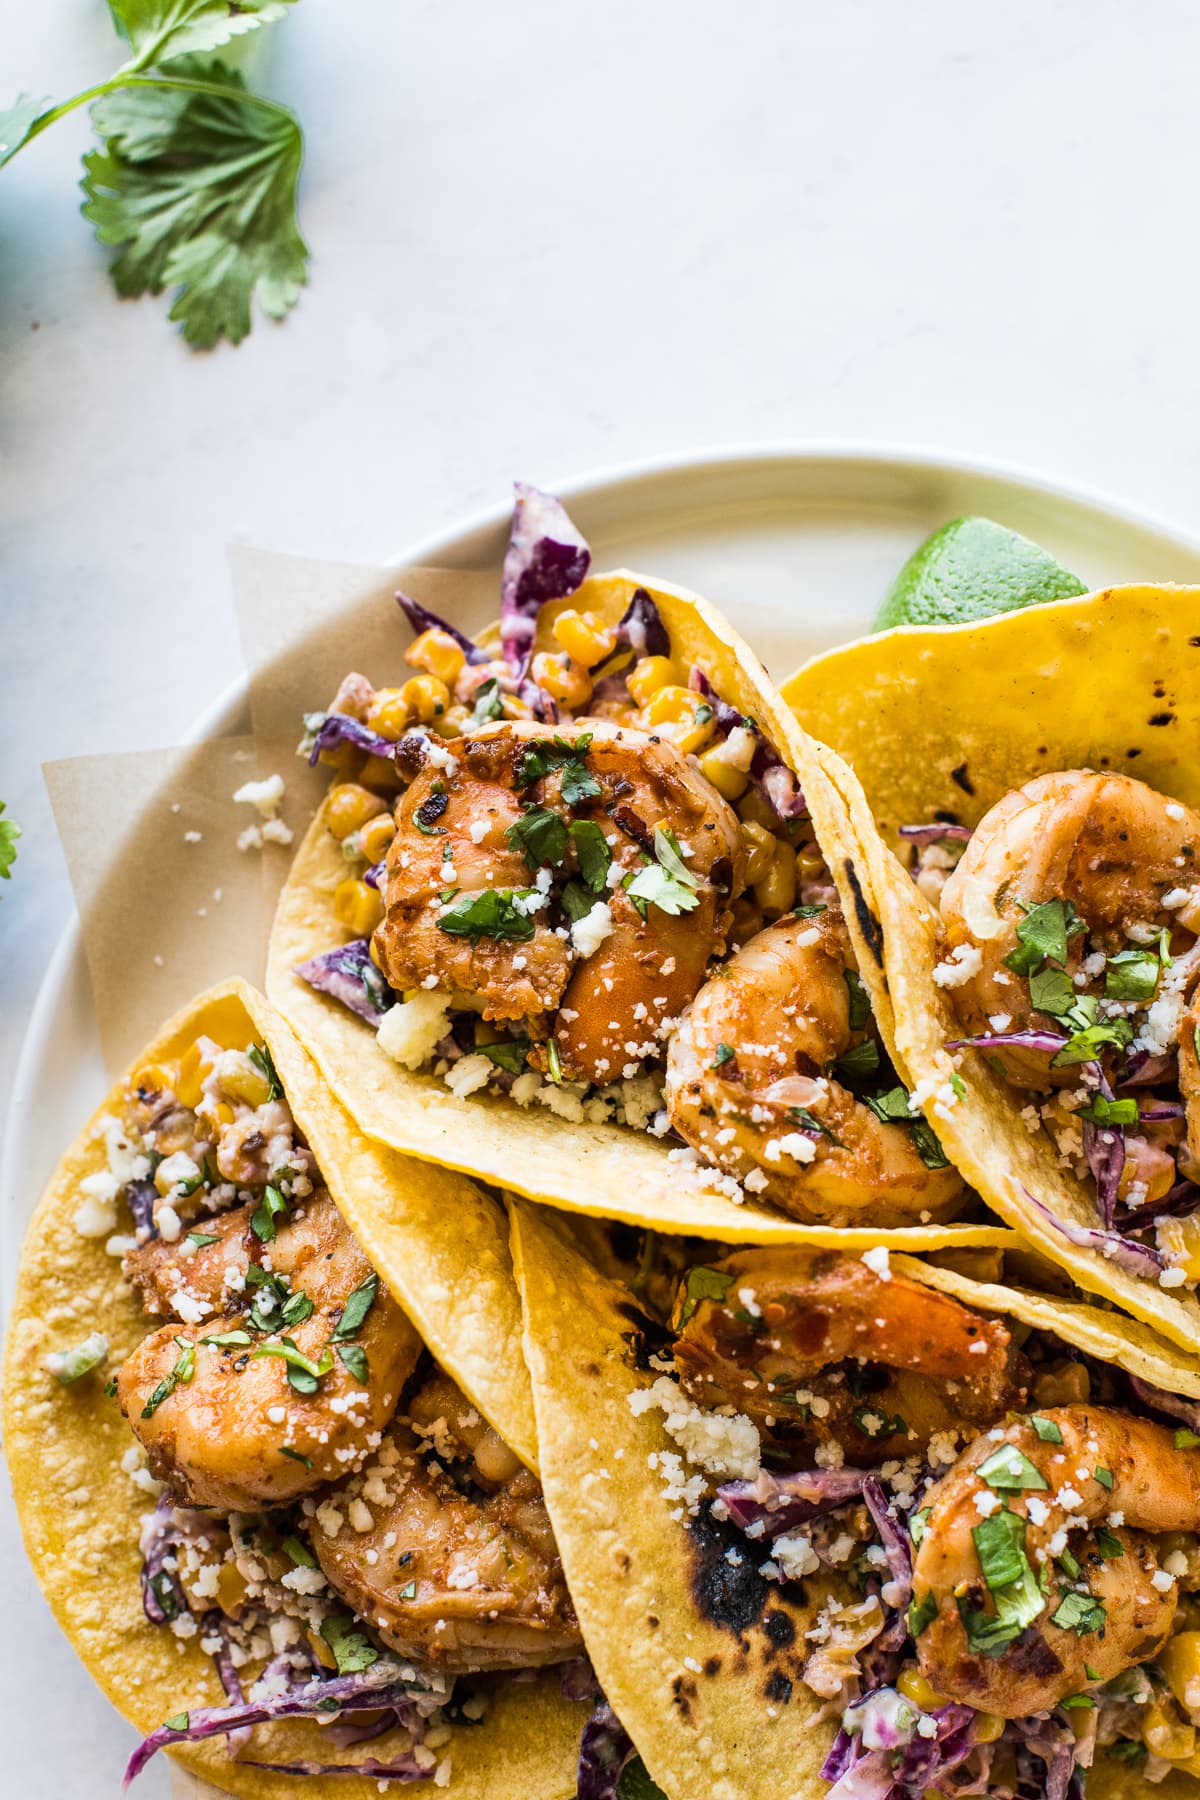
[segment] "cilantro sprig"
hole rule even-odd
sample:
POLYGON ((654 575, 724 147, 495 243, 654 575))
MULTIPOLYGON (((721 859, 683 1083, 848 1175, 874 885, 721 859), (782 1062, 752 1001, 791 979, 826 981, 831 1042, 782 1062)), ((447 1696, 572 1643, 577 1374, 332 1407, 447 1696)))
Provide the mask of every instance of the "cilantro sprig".
POLYGON ((211 52, 284 16, 292 0, 110 0, 110 10, 131 54, 112 76, 57 104, 24 93, 0 117, 0 166, 61 118, 87 104, 102 147, 84 156, 83 211, 102 243, 120 248, 109 272, 122 298, 177 289, 169 315, 192 347, 211 348, 223 337, 236 344, 250 332, 252 301, 271 317, 283 318, 307 279, 308 252, 296 221, 296 191, 304 144, 299 123, 288 107, 248 89, 241 75, 211 52))
MULTIPOLYGON (((21 826, 11 819, 6 819, 0 816, 0 877, 6 880, 11 878, 12 867, 17 857, 16 840, 22 836, 21 826)), ((4 161, 2 140, 3 136, 2 114, 0 115, 0 162, 4 161)), ((0 801, 0 815, 5 813, 5 803, 0 801)))

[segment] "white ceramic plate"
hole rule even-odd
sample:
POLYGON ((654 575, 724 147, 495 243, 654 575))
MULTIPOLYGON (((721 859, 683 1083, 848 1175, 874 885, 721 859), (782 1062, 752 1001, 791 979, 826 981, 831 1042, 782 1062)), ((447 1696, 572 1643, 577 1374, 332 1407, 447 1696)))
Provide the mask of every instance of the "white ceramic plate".
MULTIPOLYGON (((720 605, 780 677, 812 653, 865 631, 890 580, 909 552, 939 524, 962 513, 983 513, 1035 538, 1091 586, 1135 579, 1200 581, 1200 543, 1106 501, 993 468, 915 454, 853 449, 785 448, 712 453, 593 475, 554 485, 593 548, 597 568, 623 564, 691 586, 720 605)), ((22 1694, 21 1719, 7 1729, 14 1793, 114 1794, 133 1735, 94 1690, 45 1610, 15 1539, 15 1519, 6 1493, 0 1515, 0 1576, 11 1599, 0 1657, 0 1691, 22 1694)), ((0 1170, 6 1299, 25 1221, 54 1161, 106 1088, 79 928, 65 930, 43 982, 19 1063, 0 1170)), ((501 562, 510 508, 503 502, 452 532, 410 548, 398 561, 476 567, 501 562)), ((188 736, 191 743, 248 729, 244 688, 239 685, 221 697, 188 736)), ((143 1800, 170 1792, 166 1763, 138 1783, 143 1800)))

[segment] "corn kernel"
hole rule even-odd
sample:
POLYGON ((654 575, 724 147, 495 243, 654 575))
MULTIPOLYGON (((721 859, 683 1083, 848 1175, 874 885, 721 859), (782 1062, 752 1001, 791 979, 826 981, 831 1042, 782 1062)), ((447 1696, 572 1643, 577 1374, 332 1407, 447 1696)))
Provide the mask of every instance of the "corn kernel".
POLYGON ((1156 1698, 1146 1710, 1142 1720, 1142 1739, 1152 1753, 1169 1761, 1180 1761, 1194 1756, 1196 1749, 1196 1728, 1180 1719, 1173 1704, 1156 1698))
POLYGON ((358 846, 361 854, 368 864, 372 865, 383 859, 396 833, 396 825, 390 810, 386 809, 367 821, 358 833, 358 846))
POLYGON ((217 1601, 222 1611, 230 1616, 237 1617, 247 1596, 248 1583, 246 1578, 233 1562, 222 1562, 217 1579, 217 1601))
POLYGON ((221 1092, 235 1100, 239 1100, 254 1108, 261 1106, 270 1098, 270 1086, 268 1081, 245 1054, 235 1058, 232 1054, 221 1066, 219 1084, 221 1092))
POLYGON ((235 1116, 233 1107, 227 1102, 222 1101, 217 1103, 213 1111, 216 1123, 220 1125, 227 1125, 233 1123, 235 1116))
POLYGON ((739 801, 749 785, 749 776, 747 772, 737 769, 722 753, 724 745, 718 744, 700 755, 698 760, 702 774, 723 798, 731 802, 739 801))
POLYGON ((896 1682, 897 1690, 922 1711, 930 1712, 949 1704, 948 1699, 936 1690, 915 1664, 909 1664, 901 1670, 896 1682))
POLYGON ((999 1739, 1004 1731, 1006 1720, 1000 1716, 980 1711, 975 1717, 975 1732, 974 1741, 978 1743, 991 1743, 999 1739))
POLYGON ((435 627, 422 632, 405 652, 405 659, 410 665, 440 679, 448 688, 452 688, 465 664, 465 652, 448 632, 435 627))
POLYGON ((699 695, 685 686, 671 683, 658 687, 644 704, 648 722, 652 725, 692 722, 699 703, 699 695))
POLYGON ((1184 1269, 1190 1283, 1200 1281, 1200 1219, 1193 1215, 1180 1218, 1164 1219, 1159 1223, 1157 1235, 1159 1247, 1165 1251, 1173 1264, 1184 1269))
POLYGON ((819 881, 828 876, 828 868, 822 853, 815 843, 809 843, 799 847, 795 853, 796 870, 801 883, 810 883, 819 881))
POLYGON ((131 1088, 150 1094, 176 1091, 175 1085, 179 1079, 178 1070, 174 1064, 148 1063, 136 1069, 131 1080, 131 1088))
POLYGON ((421 674, 410 679, 401 690, 402 697, 411 714, 424 724, 433 723, 445 713, 451 702, 450 692, 446 684, 435 675, 421 674))
POLYGON ((532 660, 531 673, 534 682, 567 708, 575 710, 587 706, 592 694, 592 683, 585 667, 575 663, 568 657, 540 651, 532 660))
POLYGON ((362 880, 351 878, 340 883, 334 892, 334 913, 339 922, 358 936, 372 933, 383 917, 383 901, 378 891, 362 880))
POLYGON ((740 819, 745 823, 753 823, 764 827, 773 833, 779 829, 780 822, 777 813, 759 787, 751 786, 737 803, 737 811, 740 819))
POLYGON ((1171 1636, 1163 1646, 1156 1659, 1175 1699, 1191 1714, 1200 1713, 1200 1631, 1180 1631, 1171 1636))
POLYGON ((472 709, 461 703, 453 703, 447 710, 440 722, 439 729, 442 737, 457 737, 465 734, 470 722, 472 709))
POLYGON ((794 854, 786 844, 777 840, 767 874, 753 888, 755 897, 768 919, 777 918, 790 911, 795 903, 797 876, 796 860, 794 854))
POLYGON ((364 759, 362 753, 351 743, 343 742, 319 753, 319 760, 322 765, 329 768, 344 780, 351 781, 355 779, 361 770, 364 759))
POLYGON ((355 783, 343 783, 333 788, 329 796, 327 808, 327 822, 332 835, 341 841, 360 829, 370 819, 387 809, 387 802, 378 795, 355 783))
POLYGON ((328 1670, 335 1670, 337 1666, 336 1659, 331 1649, 324 1639, 314 1632, 305 1630, 305 1637, 315 1660, 322 1667, 328 1670))
POLYGON ((596 614, 589 612, 581 613, 574 609, 565 609, 553 622, 552 631, 554 638, 570 659, 586 669, 591 669, 608 657, 615 647, 617 639, 616 627, 605 626, 596 614))
POLYGON ((759 824, 748 823, 741 826, 741 839, 747 851, 745 882, 748 887, 754 887, 765 877, 773 859, 777 841, 771 833, 759 824))
POLYGON ((410 717, 410 708, 404 697, 406 689, 391 687, 378 690, 368 708, 365 722, 370 729, 390 739, 398 739, 407 727, 410 717))
POLYGON ((215 1066, 215 1055, 220 1049, 210 1039, 202 1038, 191 1045, 181 1060, 176 1094, 182 1105, 192 1109, 198 1106, 203 1097, 203 1085, 215 1066))
POLYGON ((680 672, 670 657, 650 656, 639 659, 627 675, 626 679, 629 690, 636 704, 644 708, 652 696, 665 686, 681 686, 680 672))

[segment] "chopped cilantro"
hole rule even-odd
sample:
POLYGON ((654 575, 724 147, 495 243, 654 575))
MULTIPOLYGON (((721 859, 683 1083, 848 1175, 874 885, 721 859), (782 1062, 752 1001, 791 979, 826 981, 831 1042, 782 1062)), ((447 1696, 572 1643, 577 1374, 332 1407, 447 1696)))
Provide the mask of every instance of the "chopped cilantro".
POLYGON ((1057 1608, 1049 1621, 1059 1629, 1072 1631, 1080 1636, 1093 1634, 1104 1627, 1107 1616, 1105 1607, 1091 1595, 1071 1591, 1063 1595, 1057 1608))
POLYGON ((250 1216, 251 1229, 262 1243, 272 1242, 276 1237, 278 1217, 288 1215, 289 1203, 280 1190, 272 1184, 267 1184, 262 1200, 250 1216))
POLYGON ((563 863, 568 840, 567 826, 557 813, 543 807, 531 806, 505 831, 505 838, 510 847, 521 850, 531 870, 535 871, 544 866, 557 867, 563 863))
POLYGON ((181 1347, 180 1354, 170 1372, 154 1388, 142 1410, 141 1416, 144 1420, 152 1417, 159 1407, 180 1385, 191 1381, 195 1373, 196 1347, 190 1340, 177 1336, 174 1341, 181 1347))
POLYGON ((415 1598, 417 1590, 417 1584, 415 1580, 410 1582, 403 1588, 399 1591, 398 1598, 401 1600, 410 1600, 415 1598))
POLYGON ((311 1470, 313 1466, 311 1459, 287 1445, 279 1445, 279 1453, 288 1458, 302 1464, 306 1469, 311 1470))
POLYGON ((253 1343, 253 1339, 248 1332, 239 1329, 224 1333, 205 1336, 199 1340, 203 1345, 224 1348, 235 1348, 248 1347, 253 1343))
POLYGON ((575 846, 583 885, 595 895, 606 890, 608 873, 612 858, 608 842, 600 825, 591 820, 577 820, 570 825, 570 837, 575 846))
POLYGON ((992 1657, 1000 1656, 1042 1611, 1045 1599, 1025 1552, 1026 1519, 1006 1508, 989 1516, 971 1530, 982 1573, 996 1610, 992 1614, 971 1609, 963 1597, 958 1598, 958 1609, 971 1651, 992 1657))
POLYGON ((1097 1703, 1092 1696, 1082 1693, 1064 1697, 1057 1704, 1065 1710, 1095 1708, 1097 1703))
POLYGON ((718 1044, 714 1059, 709 1068, 714 1071, 719 1069, 736 1058, 736 1051, 728 1044, 722 1042, 718 1044))
POLYGON ((889 1415, 868 1406, 855 1409, 852 1415, 853 1421, 864 1435, 872 1439, 897 1435, 909 1435, 909 1428, 904 1418, 900 1414, 889 1415))
POLYGON ((93 1332, 76 1347, 53 1356, 48 1363, 57 1382, 64 1386, 68 1386, 94 1370, 106 1359, 108 1348, 107 1339, 98 1332, 93 1332))
POLYGON ((959 1100, 965 1099, 968 1089, 965 1081, 957 1071, 953 1071, 949 1078, 949 1083, 953 1092, 959 1100))
POLYGON ((561 896, 562 909, 572 924, 589 915, 595 903, 595 897, 580 880, 573 878, 567 882, 561 896))
POLYGON ((697 892, 698 880, 683 859, 675 834, 668 828, 656 827, 654 833, 655 861, 626 876, 622 883, 645 918, 647 905, 653 904, 672 917, 693 911, 699 903, 697 892))
POLYGON ((915 1147, 921 1160, 927 1168, 936 1170, 950 1165, 935 1132, 922 1115, 910 1113, 910 1098, 908 1092, 901 1084, 880 1094, 863 1096, 865 1103, 883 1122, 904 1125, 911 1131, 915 1147))
POLYGON ((208 1247, 221 1241, 219 1236, 200 1232, 189 1232, 184 1240, 198 1248, 208 1247))
POLYGON ((103 1392, 107 1398, 114 1398, 117 1393, 117 1380, 115 1376, 105 1381, 103 1388, 103 1392))
POLYGON ((461 894, 437 919, 438 928, 449 935, 478 939, 485 938, 498 941, 525 942, 532 940, 535 934, 534 919, 517 905, 517 901, 533 897, 538 891, 534 889, 510 890, 484 889, 461 894))
POLYGON ((1096 1543, 1102 1557, 1107 1560, 1111 1560, 1123 1556, 1125 1552, 1125 1548, 1120 1538, 1106 1528, 1102 1527, 1096 1531, 1096 1543))
POLYGON ((482 682, 476 690, 474 707, 467 723, 468 729, 474 729, 503 716, 503 704, 500 693, 500 686, 497 678, 493 677, 482 682))
POLYGON ((591 776, 582 760, 592 742, 592 733, 584 732, 572 743, 559 735, 547 740, 535 740, 524 749, 516 770, 515 785, 519 788, 527 787, 557 769, 562 770, 562 796, 567 805, 575 806, 585 799, 598 798, 602 791, 598 782, 591 776))
POLYGON ((675 1322, 675 1329, 680 1332, 689 1322, 702 1300, 723 1301, 734 1279, 734 1275, 709 1267, 701 1265, 692 1268, 688 1274, 685 1285, 683 1306, 675 1322))
POLYGON ((379 1659, 379 1653, 370 1643, 364 1633, 355 1629, 353 1619, 347 1615, 335 1615, 326 1619, 321 1627, 321 1635, 334 1654, 338 1675, 347 1675, 365 1671, 379 1659))
POLYGON ((817 1117, 808 1109, 797 1105, 786 1108, 788 1117, 804 1130, 826 1137, 831 1143, 840 1148, 845 1148, 843 1142, 817 1117))
POLYGON ((908 1520, 908 1529, 911 1543, 915 1549, 921 1544, 932 1508, 927 1506, 914 1511, 908 1520))
POLYGON ((1114 1486, 1114 1477, 1111 1471, 1107 1467, 1097 1466, 1094 1471, 1094 1479, 1111 1492, 1114 1486))
POLYGON ((295 1534, 289 1534, 282 1539, 281 1548, 295 1566, 315 1568, 319 1565, 309 1546, 295 1534))
POLYGON ((878 1072, 880 1065, 879 1048, 874 1039, 868 1038, 861 1043, 839 1057, 832 1066, 843 1078, 850 1080, 865 1079, 878 1072))
POLYGON ((1063 1437, 1061 1429, 1056 1422, 1039 1415, 1031 1415, 1031 1423, 1040 1441, 1058 1444, 1063 1444, 1063 1437))
POLYGON ((378 1276, 373 1270, 368 1276, 349 1296, 343 1308, 341 1316, 332 1334, 332 1340, 336 1342, 354 1336, 364 1322, 376 1299, 378 1290, 378 1276))
POLYGON ((549 1079, 556 1085, 561 1085, 563 1081, 563 1073, 557 1043, 551 1037, 547 1042, 546 1050, 549 1079))
POLYGON ((302 1352, 290 1337, 283 1337, 280 1341, 261 1345, 252 1353, 256 1357, 278 1357, 287 1363, 286 1375, 289 1385, 298 1393, 308 1396, 317 1392, 322 1378, 329 1373, 333 1365, 333 1352, 327 1345, 322 1351, 319 1359, 313 1360, 302 1352))
POLYGON ((284 1091, 276 1070, 271 1051, 265 1043, 250 1045, 246 1052, 248 1059, 268 1083, 268 1099, 272 1101, 284 1099, 284 1091))
POLYGON ((1099 1126, 1118 1126, 1137 1125, 1139 1117, 1137 1101, 1130 1097, 1111 1100, 1098 1093, 1091 1096, 1086 1104, 1078 1109, 1076 1116, 1099 1126))
POLYGON ((283 1325, 292 1328, 306 1321, 313 1314, 314 1304, 309 1295, 302 1290, 295 1290, 288 1296, 281 1309, 280 1320, 283 1325))
POLYGON ((848 994, 849 1014, 849 1025, 851 1030, 860 1030, 866 1026, 871 1016, 871 1002, 861 978, 856 970, 848 968, 843 972, 848 994))
POLYGON ((993 1491, 1026 1490, 1045 1490, 1048 1484, 1033 1463, 1014 1444, 1002 1444, 978 1466, 977 1474, 993 1491))
POLYGON ((247 1317, 247 1322, 254 1331, 269 1333, 278 1327, 282 1306, 290 1296, 290 1287, 285 1277, 252 1261, 246 1266, 245 1279, 248 1287, 260 1290, 247 1317))
POLYGON ((1061 1568, 1070 1580, 1078 1580, 1081 1573, 1080 1565, 1069 1548, 1064 1548, 1058 1559, 1061 1568))
POLYGON ((1174 1430, 1174 1448, 1179 1449, 1195 1448, 1200 1444, 1200 1435, 1189 1428, 1184 1427, 1174 1430))
POLYGON ((480 1044, 476 1046, 477 1052, 485 1056, 499 1067, 514 1075, 520 1074, 525 1068, 531 1041, 525 1034, 518 1037, 490 1044, 480 1044))
POLYGON ((971 1534, 986 1585, 992 1591, 1021 1580, 1030 1568, 1024 1549, 1026 1520, 1006 1507, 997 1511, 972 1528, 971 1534))
POLYGON ((340 1343, 336 1346, 338 1356, 354 1381, 364 1388, 368 1382, 368 1363, 366 1354, 361 1345, 354 1343, 340 1343))
POLYGON ((1018 923, 1015 930, 1019 946, 1004 959, 1005 965, 1020 975, 1031 975, 1047 961, 1062 965, 1066 963, 1068 940, 1087 929, 1071 901, 1053 900, 1032 907, 1018 923))
POLYGON ((1063 969, 1047 968, 1029 976, 1028 984, 1031 1004, 1035 1009, 1058 1018, 1062 1017, 1070 1011, 1078 997, 1074 982, 1063 969))
POLYGON ((164 1723, 164 1729, 179 1732, 186 1732, 190 1727, 190 1714, 185 1711, 169 1717, 164 1723))
POLYGON ((918 1638, 937 1616, 938 1604, 931 1590, 926 1593, 919 1602, 915 1600, 910 1604, 908 1616, 909 1630, 914 1639, 918 1638))
POLYGON ((809 903, 795 907, 792 915, 797 918, 809 918, 818 916, 828 909, 825 903, 809 903))
MULTIPOLYGON (((1067 1043, 1051 1060, 1051 1068, 1071 1066, 1084 1062, 1095 1061, 1106 1047, 1126 1048, 1133 1038, 1133 1027, 1127 1019, 1119 1017, 1108 1021, 1082 1024, 1074 1030, 1067 1043)), ((1073 1011, 1080 1012, 1078 1005, 1073 1011)))
POLYGON ((1105 997, 1112 1000, 1127 1002, 1145 1002, 1152 999, 1156 991, 1162 966, 1157 954, 1147 948, 1130 948, 1109 958, 1105 972, 1105 997))

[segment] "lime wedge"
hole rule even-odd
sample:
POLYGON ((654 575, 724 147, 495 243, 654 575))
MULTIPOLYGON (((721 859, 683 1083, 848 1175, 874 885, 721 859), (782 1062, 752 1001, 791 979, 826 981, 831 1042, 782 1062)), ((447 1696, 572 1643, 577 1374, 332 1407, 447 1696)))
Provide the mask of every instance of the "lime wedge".
POLYGON ((987 518, 968 515, 945 524, 920 546, 903 567, 884 600, 874 624, 875 631, 901 625, 937 625, 979 620, 1001 613, 1088 592, 1086 585, 1031 540, 987 518))

